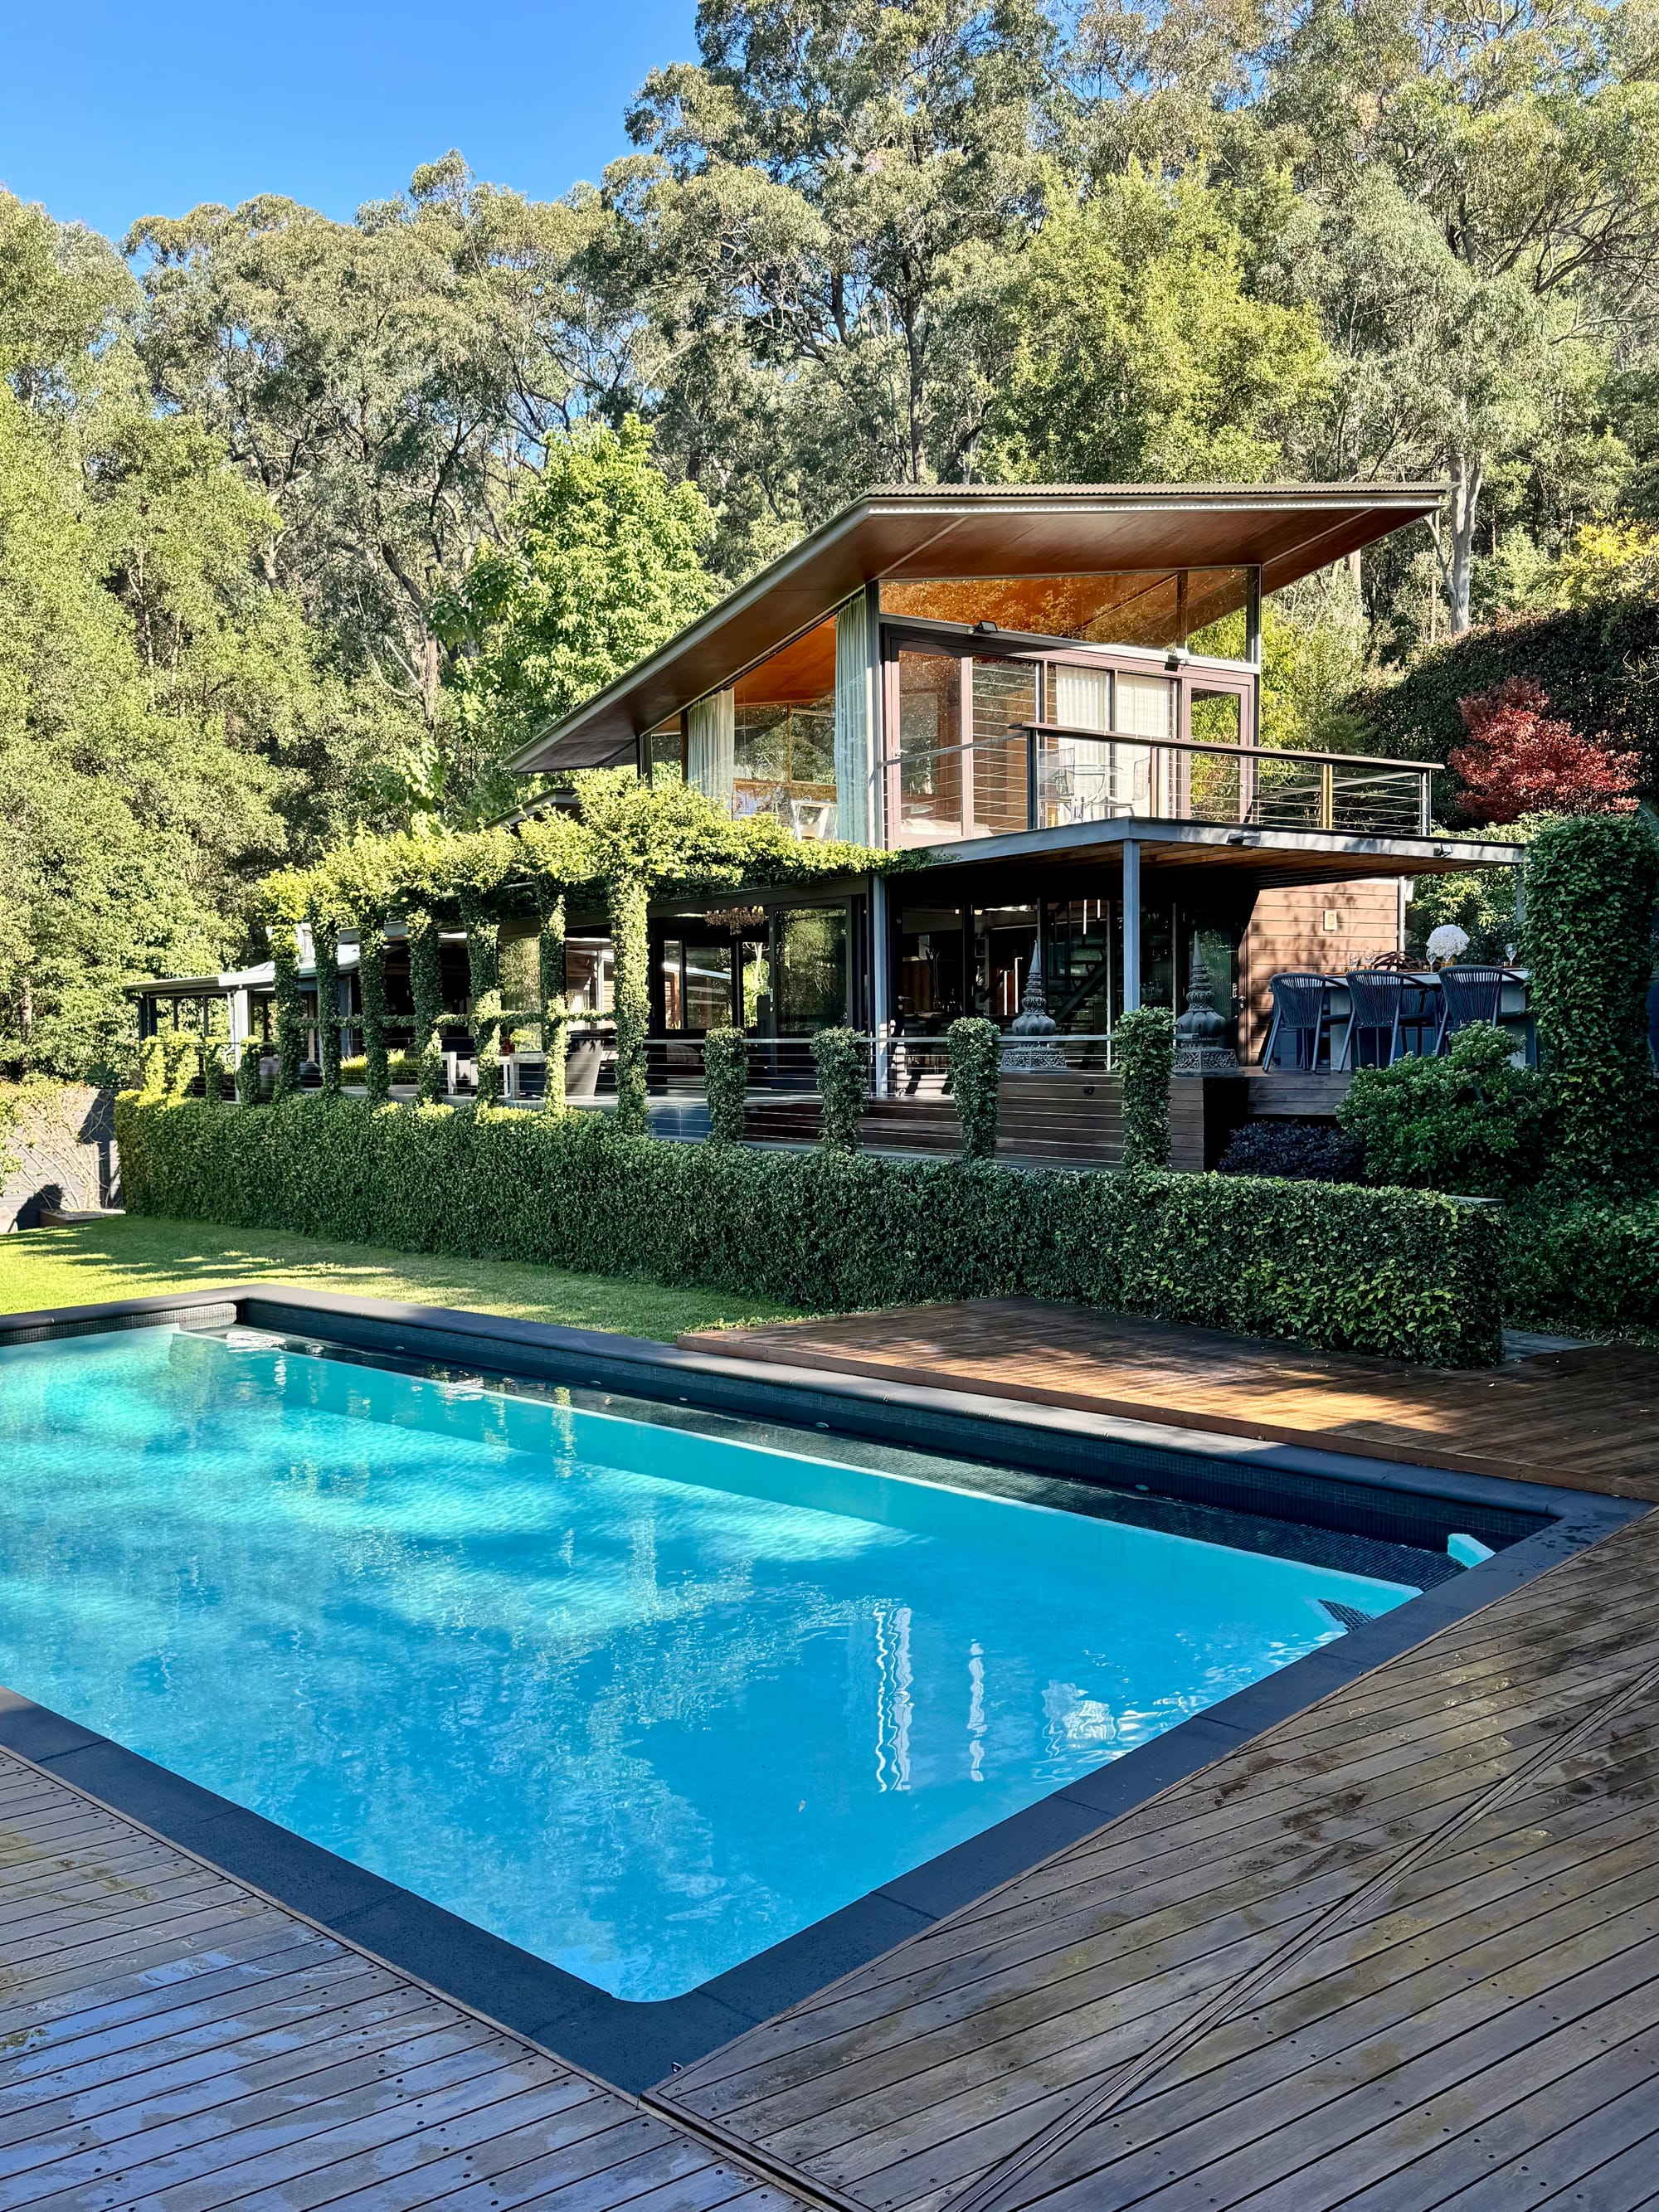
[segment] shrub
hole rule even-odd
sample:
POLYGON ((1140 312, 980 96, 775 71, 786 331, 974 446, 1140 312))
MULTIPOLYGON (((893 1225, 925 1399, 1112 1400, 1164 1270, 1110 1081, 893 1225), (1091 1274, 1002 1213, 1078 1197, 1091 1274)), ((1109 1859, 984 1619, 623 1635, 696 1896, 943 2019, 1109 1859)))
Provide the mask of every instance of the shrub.
POLYGON ((137 1095, 149 1098, 159 1098, 166 1095, 168 1085, 167 1050, 161 1035, 153 1035, 140 1043, 138 1050, 138 1075, 137 1095))
POLYGON ((1565 720, 1548 714, 1549 696, 1536 683, 1523 676, 1511 676, 1486 693, 1459 700, 1460 713, 1469 733, 1469 743, 1449 752, 1449 765, 1462 781, 1462 810, 1478 821, 1506 825, 1536 812, 1621 813, 1633 811, 1640 763, 1635 751, 1614 751, 1594 738, 1583 736, 1565 720))
POLYGON ((989 1164, 664 1142, 615 1132, 609 1115, 551 1116, 472 1107, 386 1106, 313 1094, 249 1115, 124 1093, 116 1108, 128 1206, 134 1213, 210 1219, 387 1246, 709 1285, 824 1311, 974 1297, 1026 1295, 1449 1365, 1486 1365, 1498 1358, 1504 1217, 1435 1194, 1152 1171, 1134 1175, 1021 1172, 989 1164))
POLYGON ((963 1157, 972 1160, 994 1158, 998 1132, 1000 1035, 994 1022, 980 1018, 965 1018, 952 1023, 946 1034, 951 1090, 960 1124, 963 1157))
MULTIPOLYGON (((417 1056, 404 1050, 386 1054, 387 1083, 413 1085, 419 1082, 420 1065, 417 1056)), ((353 1086, 367 1085, 368 1073, 368 1055, 352 1055, 342 1060, 340 1072, 343 1083, 353 1086)))
POLYGON ((204 1096, 208 1103, 216 1104, 223 1103, 227 1093, 228 1072, 227 1065, 225 1046, 220 1042, 210 1042, 204 1045, 202 1055, 204 1096))
POLYGON ((235 1091, 238 1102, 244 1106, 256 1106, 261 1102, 262 1091, 259 1067, 263 1048, 257 1038, 249 1038, 244 1042, 235 1073, 235 1091))
POLYGON ((1586 1334, 1659 1331, 1659 1196, 1619 1204, 1585 1200, 1565 1206, 1533 1206, 1513 1209, 1507 1261, 1506 1317, 1518 1326, 1553 1327, 1586 1334))
POLYGON ((1250 1175, 1298 1181, 1343 1182, 1360 1180, 1361 1156, 1358 1144, 1340 1129, 1291 1121, 1266 1120, 1245 1123, 1233 1133, 1218 1170, 1224 1175, 1250 1175))
POLYGON ((1619 1196, 1652 1185, 1656 1165, 1656 1085, 1649 1045, 1646 1000, 1652 974, 1652 923, 1659 893, 1659 849, 1645 818, 1583 815, 1541 826, 1529 848, 1524 880, 1523 951, 1531 971, 1531 1000, 1555 1115, 1552 1178, 1569 1191, 1619 1196))
POLYGON ((1409 1057, 1384 1068, 1359 1068, 1338 1111, 1340 1123, 1360 1147, 1369 1182, 1502 1198, 1534 1182, 1542 1170, 1546 1144, 1547 1086, 1538 1070, 1513 1066, 1514 1040, 1491 1024, 1474 1024, 1456 1035, 1449 1055, 1434 1059, 1409 1057))
POLYGON ((709 1112, 711 1138, 717 1142, 738 1143, 743 1139, 749 1070, 749 1051, 747 1037, 730 1026, 708 1031, 704 1041, 704 1088, 709 1112))
POLYGON ((821 1142, 829 1151, 854 1152, 860 1144, 860 1127, 866 1103, 865 1058, 861 1042, 855 1032, 847 1028, 829 1028, 817 1032, 811 1042, 821 1101, 821 1142))
MULTIPOLYGON (((1348 750, 1417 759, 1443 759, 1464 734, 1458 705, 1462 698, 1489 691, 1512 676, 1528 677, 1548 693, 1554 711, 1577 729, 1601 732, 1611 745, 1636 748, 1644 761, 1643 783, 1650 789, 1659 775, 1659 687, 1632 681, 1632 670, 1647 666, 1659 646, 1659 599, 1642 597, 1489 623, 1425 653, 1399 682, 1360 693, 1352 702, 1367 726, 1348 750)), ((1442 778, 1441 807, 1449 803, 1452 778, 1442 778)))
POLYGON ((1121 1016, 1113 1033, 1113 1050, 1121 1078, 1122 1164, 1128 1170, 1167 1166, 1170 1149, 1170 1085, 1173 1076, 1174 1016, 1167 1008, 1141 1007, 1121 1016))

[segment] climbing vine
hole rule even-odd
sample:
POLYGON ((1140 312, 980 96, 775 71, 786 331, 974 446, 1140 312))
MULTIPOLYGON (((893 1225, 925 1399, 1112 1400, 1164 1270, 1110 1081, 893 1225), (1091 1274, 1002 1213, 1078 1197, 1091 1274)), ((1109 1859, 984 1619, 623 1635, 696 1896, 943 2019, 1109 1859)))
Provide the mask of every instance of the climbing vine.
POLYGON ((373 1103, 386 1103, 389 1098, 389 1063, 386 1024, 386 946, 381 928, 366 926, 360 930, 359 984, 362 1004, 365 1067, 365 1091, 373 1103))

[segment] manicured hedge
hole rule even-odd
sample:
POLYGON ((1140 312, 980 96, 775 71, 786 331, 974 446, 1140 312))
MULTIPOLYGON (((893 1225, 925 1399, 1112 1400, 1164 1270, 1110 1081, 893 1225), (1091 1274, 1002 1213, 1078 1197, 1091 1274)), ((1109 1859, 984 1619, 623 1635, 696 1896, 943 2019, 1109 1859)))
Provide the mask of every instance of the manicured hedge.
POLYGON ((116 1106, 125 1188, 131 1212, 282 1229, 391 1247, 703 1284, 824 1312, 967 1297, 1024 1295, 1448 1365, 1486 1365, 1498 1358, 1504 1224, 1499 1212, 1428 1193, 1173 1173, 1033 1175, 982 1163, 905 1161, 827 1151, 775 1152, 619 1135, 599 1114, 561 1117, 477 1107, 385 1106, 312 1094, 253 1110, 125 1095, 116 1106))
POLYGON ((1619 1333, 1649 1334, 1659 1330, 1659 1195, 1620 1205, 1587 1202, 1556 1208, 1530 1207, 1516 1218, 1509 1240, 1506 1316, 1517 1327, 1554 1328, 1592 1336, 1619 1333))
MULTIPOLYGON (((1458 708, 1459 698, 1486 692, 1513 675, 1527 676, 1544 688, 1554 712, 1584 733, 1605 733, 1614 747, 1637 749, 1643 757, 1642 788, 1650 793, 1659 787, 1659 688, 1632 679, 1659 648, 1659 605, 1641 599, 1614 599, 1595 607, 1512 618, 1484 626, 1426 653, 1400 681, 1385 689, 1363 691, 1346 702, 1370 726, 1357 751, 1441 760, 1467 736, 1458 708)), ((1453 799, 1453 778, 1437 778, 1437 819, 1453 799)))

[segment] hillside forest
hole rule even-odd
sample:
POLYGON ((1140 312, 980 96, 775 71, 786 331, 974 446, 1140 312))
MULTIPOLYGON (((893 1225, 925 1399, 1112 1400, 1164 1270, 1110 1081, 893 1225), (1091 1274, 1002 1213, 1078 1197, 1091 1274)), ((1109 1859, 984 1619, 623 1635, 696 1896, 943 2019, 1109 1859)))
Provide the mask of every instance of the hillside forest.
MULTIPOLYGON (((279 197, 149 214, 114 240, 0 196, 0 1060, 67 1076, 105 1066, 124 1049, 127 977, 215 968, 248 951, 252 884, 355 829, 478 824, 513 801, 501 757, 861 489, 881 483, 1443 478, 1444 514, 1274 601, 1266 635, 1269 741, 1443 757, 1470 736, 1459 700, 1486 694, 1538 744, 1595 738, 1642 795, 1659 792, 1659 21, 1654 0, 703 0, 696 60, 653 71, 625 118, 632 152, 557 201, 534 201, 447 152, 344 222, 279 197)), ((1446 818, 1478 818, 1468 789, 1446 779, 1446 818)))

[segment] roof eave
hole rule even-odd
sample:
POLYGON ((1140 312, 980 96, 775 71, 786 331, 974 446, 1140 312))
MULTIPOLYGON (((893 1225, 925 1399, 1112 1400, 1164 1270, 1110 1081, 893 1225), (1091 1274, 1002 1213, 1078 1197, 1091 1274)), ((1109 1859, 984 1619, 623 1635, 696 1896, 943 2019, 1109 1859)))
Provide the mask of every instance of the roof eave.
MULTIPOLYGON (((1270 591, 1436 510, 1446 494, 1443 482, 1425 483, 1203 484, 1125 486, 982 486, 884 488, 869 492, 824 522, 670 641, 509 756, 504 764, 513 774, 529 775, 617 758, 636 741, 641 726, 624 702, 720 635, 722 630, 843 543, 881 517, 941 518, 943 526, 990 507, 1016 520, 1021 514, 1252 511, 1265 514, 1347 510, 1314 541, 1320 557, 1310 564, 1297 552, 1262 564, 1263 586, 1270 591), (590 733, 587 763, 549 757, 585 731, 590 733), (1395 517, 1377 529, 1370 518, 1395 517)), ((828 576, 817 596, 817 620, 883 571, 880 562, 850 560, 845 574, 828 576)), ((766 647, 771 652, 801 632, 798 623, 766 647)), ((902 558, 913 562, 919 549, 908 548, 902 558)))

